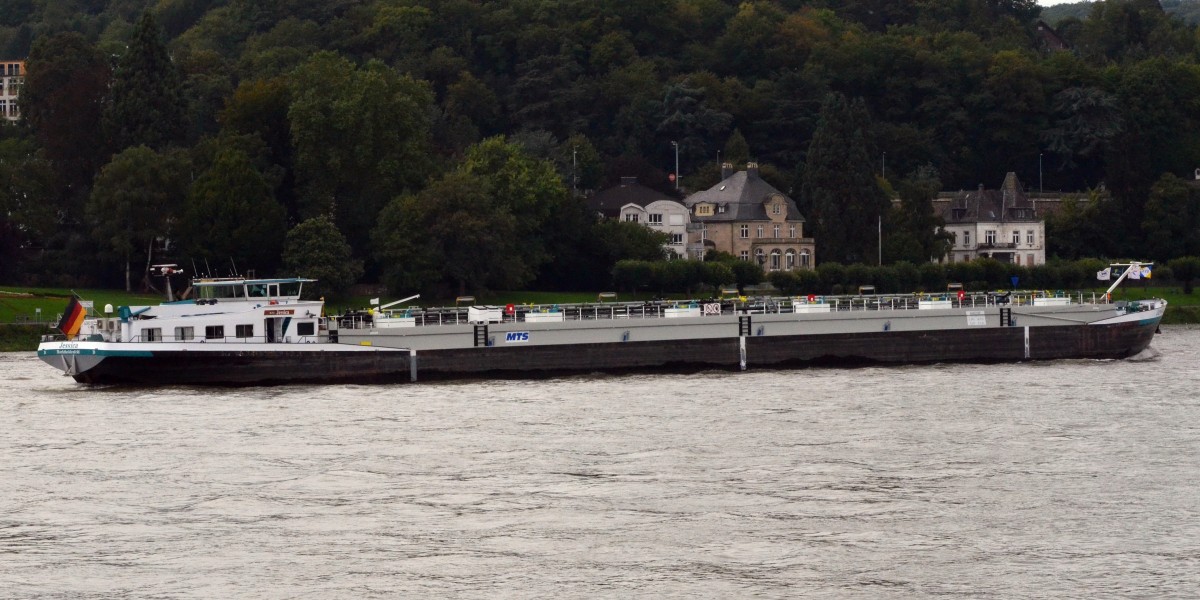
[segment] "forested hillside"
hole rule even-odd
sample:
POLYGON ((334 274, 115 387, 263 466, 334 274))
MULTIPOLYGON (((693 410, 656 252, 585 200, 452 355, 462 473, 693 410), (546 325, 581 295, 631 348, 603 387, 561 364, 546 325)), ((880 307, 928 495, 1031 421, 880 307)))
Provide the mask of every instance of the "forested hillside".
MULTIPOLYGON (((864 163, 841 167, 876 174, 887 195, 905 194, 910 216, 936 191, 998 185, 1008 170, 1050 189, 1082 192, 1062 223, 1051 223, 1051 251, 1064 258, 1117 255, 1164 259, 1200 252, 1200 211, 1195 189, 1185 183, 1200 162, 1200 75, 1196 31, 1152 0, 1098 1, 1087 18, 1063 20, 1058 31, 1071 50, 1051 52, 1035 27, 1041 9, 1031 0, 786 0, 751 2, 716 0, 7 0, 0 15, 0 59, 28 59, 19 124, 0 127, 0 281, 137 285, 148 264, 166 259, 275 273, 332 264, 322 277, 334 289, 360 279, 406 288, 606 287, 617 259, 654 257, 659 240, 637 227, 595 222, 578 197, 630 174, 667 192, 677 144, 683 188, 696 191, 716 182, 720 161, 759 161, 765 178, 797 199, 819 238, 821 227, 805 194, 825 178, 806 159, 825 107, 851 104, 862 109, 855 135, 864 163)), ((918 239, 913 248, 929 248, 928 220, 890 217, 888 235, 918 239)), ((891 245, 886 260, 927 261, 929 255, 891 245)))
MULTIPOLYGON (((1044 8, 1042 18, 1055 27, 1060 21, 1069 18, 1084 20, 1089 16, 1093 3, 1089 1, 1059 4, 1044 8)), ((1189 25, 1195 25, 1200 23, 1200 0, 1160 0, 1160 4, 1167 14, 1178 18, 1189 25)))

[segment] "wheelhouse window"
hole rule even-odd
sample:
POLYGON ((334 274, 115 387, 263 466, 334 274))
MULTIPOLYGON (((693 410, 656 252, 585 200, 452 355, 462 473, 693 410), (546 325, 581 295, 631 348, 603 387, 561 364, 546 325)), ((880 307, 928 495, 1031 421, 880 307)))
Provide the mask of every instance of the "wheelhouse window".
POLYGON ((299 322, 297 325, 297 334, 301 336, 310 336, 315 335, 315 323, 311 322, 299 322))
POLYGON ((144 328, 142 331, 142 341, 147 342, 162 342, 162 332, 161 328, 144 328))
POLYGON ((210 340, 224 340, 224 331, 223 326, 205 326, 205 339, 210 340))
POLYGON ((253 337, 253 325, 247 324, 236 325, 235 333, 237 338, 244 339, 253 337))
POLYGON ((194 339, 194 327, 176 327, 174 332, 176 341, 190 341, 194 339))
POLYGON ((245 297, 245 287, 241 282, 236 284, 218 285, 207 285, 197 286, 200 299, 232 299, 245 297))

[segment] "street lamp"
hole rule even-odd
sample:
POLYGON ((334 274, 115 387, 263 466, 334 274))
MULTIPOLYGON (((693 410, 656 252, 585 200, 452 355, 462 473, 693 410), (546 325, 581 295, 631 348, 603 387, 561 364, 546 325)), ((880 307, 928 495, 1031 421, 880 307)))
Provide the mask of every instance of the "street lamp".
POLYGON ((1039 152, 1039 194, 1042 194, 1044 190, 1043 187, 1043 173, 1042 160, 1043 154, 1039 152))
POLYGON ((882 178, 886 180, 886 152, 882 152, 882 178))
POLYGON ((675 179, 675 189, 678 190, 679 188, 679 181, 680 177, 679 172, 679 150, 677 141, 670 141, 673 147, 675 152, 675 167, 674 171, 675 179))

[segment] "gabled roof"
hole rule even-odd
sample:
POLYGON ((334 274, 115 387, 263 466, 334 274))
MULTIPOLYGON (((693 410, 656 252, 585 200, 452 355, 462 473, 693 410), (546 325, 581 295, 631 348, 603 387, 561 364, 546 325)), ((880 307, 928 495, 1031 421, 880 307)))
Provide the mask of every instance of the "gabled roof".
POLYGON ((1015 173, 1009 172, 998 190, 985 190, 981 185, 979 190, 942 193, 933 202, 934 209, 948 224, 990 222, 1035 222, 1041 220, 1036 204, 1027 196, 1015 173))
POLYGON ((765 221, 770 220, 763 202, 776 195, 783 198, 787 207, 787 221, 805 222, 793 200, 769 184, 759 176, 757 166, 750 162, 747 170, 729 174, 721 181, 710 189, 693 194, 683 201, 690 211, 696 204, 706 202, 725 207, 725 212, 719 212, 711 216, 693 217, 697 220, 710 222, 727 221, 765 221))
POLYGON ((587 200, 587 207, 609 218, 619 217, 621 208, 629 204, 634 204, 643 208, 653 202, 661 200, 677 202, 680 201, 660 192, 638 183, 635 177, 623 177, 621 183, 596 193, 587 200))

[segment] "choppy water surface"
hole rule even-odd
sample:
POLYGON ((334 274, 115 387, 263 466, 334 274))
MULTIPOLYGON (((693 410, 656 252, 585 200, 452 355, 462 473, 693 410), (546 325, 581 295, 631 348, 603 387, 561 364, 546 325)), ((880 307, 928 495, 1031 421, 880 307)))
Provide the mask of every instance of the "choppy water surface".
POLYGON ((1196 597, 1200 589, 1200 329, 1164 328, 1148 356, 1133 360, 609 377, 581 377, 546 381, 247 389, 147 388, 89 389, 61 376, 29 354, 0 354, 0 597, 311 598, 432 597, 969 597, 973 598, 1196 597))

